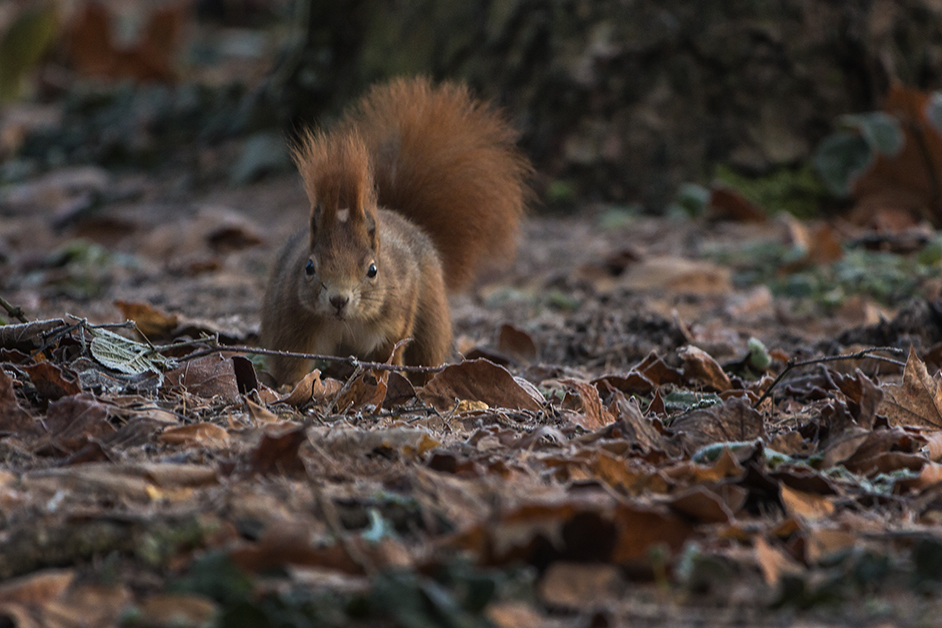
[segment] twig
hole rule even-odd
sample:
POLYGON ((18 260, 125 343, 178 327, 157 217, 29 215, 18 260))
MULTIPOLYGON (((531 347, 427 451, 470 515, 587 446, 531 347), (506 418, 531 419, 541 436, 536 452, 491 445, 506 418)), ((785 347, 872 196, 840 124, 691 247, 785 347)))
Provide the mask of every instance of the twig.
POLYGON ((875 352, 882 351, 893 353, 898 355, 905 354, 905 350, 894 347, 872 347, 850 354, 845 354, 833 356, 827 356, 800 361, 796 361, 793 357, 786 364, 784 369, 773 381, 754 404, 752 408, 757 409, 771 394, 774 389, 790 371, 800 367, 836 361, 858 359, 866 357, 872 359, 890 363, 904 368, 906 363, 883 356, 870 355, 875 352))
POLYGON ((293 352, 238 345, 220 345, 201 350, 177 359, 182 361, 186 361, 221 352, 233 352, 263 355, 270 355, 301 359, 330 361, 349 364, 354 367, 360 366, 364 369, 418 373, 435 373, 443 371, 446 366, 411 366, 362 361, 354 356, 339 356, 293 352))
POLYGON ((22 323, 27 323, 30 321, 25 316, 24 312, 21 307, 12 305, 0 296, 0 306, 2 306, 10 316, 16 319, 22 323))

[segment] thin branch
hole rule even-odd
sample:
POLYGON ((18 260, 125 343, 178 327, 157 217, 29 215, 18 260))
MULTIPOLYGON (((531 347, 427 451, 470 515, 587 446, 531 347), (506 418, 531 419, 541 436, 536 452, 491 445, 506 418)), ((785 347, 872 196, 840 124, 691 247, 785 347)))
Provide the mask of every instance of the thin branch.
POLYGON ((26 317, 22 308, 18 306, 14 306, 1 297, 0 298, 0 304, 9 315, 22 323, 28 323, 29 321, 26 317))
MULTIPOLYGON (((238 345, 220 345, 201 350, 177 359, 181 361, 186 361, 221 352, 233 352, 277 356, 302 359, 330 361, 349 364, 355 368, 359 366, 364 369, 418 373, 435 373, 443 371, 446 366, 417 366, 395 365, 386 363, 362 361, 354 356, 339 356, 293 352, 238 345)), ((176 345, 170 345, 166 348, 170 348, 176 345)))
POLYGON ((904 368, 907 363, 882 356, 870 355, 875 352, 881 351, 893 353, 899 355, 906 354, 905 350, 894 347, 872 347, 850 354, 845 354, 833 356, 827 356, 800 361, 792 359, 787 362, 784 369, 773 381, 754 404, 752 408, 757 409, 765 399, 769 398, 773 390, 783 379, 788 373, 796 368, 836 361, 868 358, 890 363, 904 368))

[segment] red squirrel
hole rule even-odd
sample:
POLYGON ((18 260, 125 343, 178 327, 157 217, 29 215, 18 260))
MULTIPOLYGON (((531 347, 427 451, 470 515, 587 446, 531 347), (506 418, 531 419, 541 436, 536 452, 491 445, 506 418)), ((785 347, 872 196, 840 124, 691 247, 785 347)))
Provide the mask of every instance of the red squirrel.
MULTIPOLYGON (((515 252, 520 223, 530 194, 527 181, 532 169, 528 160, 516 147, 518 135, 496 107, 472 97, 467 86, 449 83, 433 86, 427 79, 401 79, 375 86, 329 130, 308 130, 292 151, 311 206, 309 226, 288 239, 273 268, 262 308, 261 343, 271 349, 330 355, 353 355, 363 360, 387 361, 399 340, 412 339, 392 359, 398 365, 441 365, 452 351, 452 330, 447 294, 468 287, 481 269, 497 260, 509 260, 515 252)), ((293 383, 311 371, 310 361, 274 355, 269 361, 270 372, 280 384, 293 383)))

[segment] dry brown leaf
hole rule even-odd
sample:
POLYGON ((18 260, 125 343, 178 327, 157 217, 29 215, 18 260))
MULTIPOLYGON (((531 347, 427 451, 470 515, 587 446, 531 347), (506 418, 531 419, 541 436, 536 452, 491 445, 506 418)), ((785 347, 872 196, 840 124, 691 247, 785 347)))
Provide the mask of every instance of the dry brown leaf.
POLYGON ((859 543, 859 534, 849 530, 820 527, 813 525, 807 527, 805 535, 805 558, 809 564, 816 564, 823 559, 829 556, 853 547, 859 543))
POLYGON ((403 405, 416 397, 416 392, 414 387, 410 381, 400 373, 394 371, 389 374, 386 384, 386 395, 383 401, 383 409, 390 409, 403 405))
POLYGON ((671 429, 682 434, 686 446, 693 452, 706 445, 718 442, 754 440, 765 436, 765 425, 761 414, 755 410, 747 399, 736 397, 705 409, 695 410, 679 418, 671 425, 671 429))
POLYGON ((626 584, 622 578, 620 568, 614 565, 598 563, 578 563, 559 561, 551 564, 540 580, 537 592, 543 603, 551 607, 575 610, 597 607, 619 595, 626 584))
POLYGON ((535 388, 525 381, 516 379, 505 369, 487 360, 480 359, 465 361, 459 364, 449 366, 432 378, 418 394, 422 400, 442 411, 451 410, 459 400, 482 401, 492 408, 539 411, 543 406, 543 398, 535 388))
POLYGON ((48 361, 44 361, 24 367, 39 394, 44 398, 53 401, 67 396, 80 394, 83 390, 76 374, 70 370, 62 368, 48 361))
POLYGON ((0 326, 0 348, 12 350, 18 350, 29 354, 44 345, 44 335, 54 330, 63 328, 67 324, 61 319, 50 319, 19 324, 11 324, 0 326))
POLYGON ((662 471, 669 478, 679 484, 686 485, 705 483, 715 483, 728 478, 741 478, 745 471, 729 448, 724 448, 717 460, 711 465, 698 464, 688 461, 683 461, 662 471))
POLYGON ((210 624, 218 611, 218 605, 210 599, 194 594, 156 594, 145 599, 137 606, 142 620, 149 625, 162 626, 202 626, 210 624))
POLYGON ((714 492, 703 486, 693 486, 675 495, 665 502, 673 511, 702 523, 727 523, 733 518, 734 514, 721 497, 714 492))
POLYGON ((194 487, 212 485, 218 483, 218 476, 215 468, 207 465, 161 462, 163 463, 144 463, 125 467, 128 473, 137 473, 155 485, 163 488, 182 487, 194 487))
POLYGON ((0 367, 0 431, 15 434, 24 434, 35 435, 44 431, 42 424, 34 420, 27 411, 20 406, 16 398, 13 387, 13 379, 0 367))
POLYGON ((229 447, 230 441, 229 433, 220 426, 206 422, 167 428, 160 434, 160 439, 166 443, 188 447, 204 447, 216 449, 224 449, 229 447))
POLYGON ((243 405, 249 417, 255 426, 280 422, 279 417, 264 407, 251 401, 248 397, 243 397, 243 405))
POLYGON ((728 294, 732 289, 732 274, 730 268, 702 260, 693 260, 683 257, 649 257, 629 267, 619 279, 618 285, 623 288, 641 291, 658 290, 684 294, 710 295, 717 294, 728 294))
POLYGON ((396 428, 369 430, 347 429, 312 429, 311 438, 332 453, 356 458, 377 451, 392 451, 409 458, 422 455, 440 445, 441 442, 433 438, 426 429, 410 427, 394 427, 396 428))
POLYGON ((129 46, 119 48, 112 33, 112 17, 105 5, 98 2, 85 2, 81 7, 70 28, 68 58, 78 72, 92 76, 107 78, 128 78, 146 81, 170 81, 174 78, 173 63, 174 53, 178 51, 179 40, 188 7, 187 2, 177 2, 156 8, 151 14, 138 41, 129 46))
POLYGON ((638 495, 644 492, 659 493, 666 493, 669 487, 667 480, 659 471, 648 466, 643 466, 639 464, 632 465, 628 460, 617 457, 601 449, 592 459, 589 468, 594 475, 609 486, 628 495, 638 495))
POLYGON ((696 382, 711 390, 718 392, 723 392, 732 388, 731 381, 722 368, 711 356, 704 351, 691 345, 679 349, 678 354, 684 361, 684 375, 688 380, 696 382))
POLYGON ((252 470, 262 474, 295 475, 305 473, 305 467, 299 456, 300 448, 307 439, 307 428, 303 426, 292 426, 291 429, 263 434, 261 441, 251 453, 250 462, 252 470))
POLYGON ((0 585, 0 603, 15 603, 37 606, 47 604, 61 595, 71 584, 76 576, 73 569, 48 569, 19 578, 9 580, 0 585))
POLYGON ((787 514, 800 520, 813 521, 829 517, 835 512, 835 506, 832 500, 827 496, 808 493, 794 489, 783 483, 780 487, 780 498, 787 514))
POLYGON ((714 218, 750 223, 765 222, 769 219, 767 214, 735 190, 727 187, 716 186, 711 189, 709 202, 710 216, 714 218))
POLYGON ((358 411, 365 408, 380 409, 386 396, 387 388, 386 384, 390 371, 367 370, 360 374, 348 389, 340 394, 334 405, 334 411, 338 413, 358 411))
POLYGON ((134 321, 139 331, 147 338, 153 340, 168 337, 178 325, 179 319, 177 315, 167 313, 146 303, 117 300, 113 303, 122 313, 126 319, 134 321))
POLYGON ((868 433, 851 456, 841 462, 851 472, 867 475, 882 472, 889 473, 903 468, 919 470, 927 459, 917 453, 925 442, 922 437, 899 428, 875 430, 868 433))
POLYGON ((315 369, 299 381, 288 395, 278 399, 274 402, 285 403, 295 407, 299 407, 308 402, 323 403, 337 394, 341 389, 343 384, 337 380, 331 379, 322 380, 320 371, 315 369))
POLYGON ((915 478, 904 478, 897 480, 894 486, 894 491, 898 493, 909 491, 920 492, 925 490, 942 482, 942 464, 935 462, 929 462, 924 465, 915 478))
POLYGON ((288 565, 316 566, 334 570, 349 574, 363 574, 363 567, 352 559, 342 543, 337 543, 324 547, 315 546, 316 539, 305 524, 290 522, 278 522, 268 525, 258 543, 243 543, 229 549, 229 556, 234 563, 243 569, 256 573, 268 571, 288 565))
POLYGON ((694 534, 694 527, 691 522, 661 510, 625 504, 620 504, 615 510, 613 517, 617 533, 615 545, 612 552, 612 560, 622 565, 650 561, 650 551, 654 546, 664 545, 674 552, 679 551, 688 538, 694 534))
POLYGON ((131 592, 121 584, 108 585, 82 584, 67 591, 64 595, 44 606, 42 613, 45 617, 48 626, 103 626, 116 625, 122 616, 126 614, 132 600, 131 592))
POLYGON ((191 393, 204 398, 217 398, 230 403, 238 401, 239 397, 239 391, 232 361, 221 355, 215 354, 189 361, 175 369, 166 373, 166 379, 169 384, 179 386, 191 393))
POLYGON ((942 373, 932 378, 928 373, 925 363, 918 356, 911 346, 904 372, 902 385, 886 384, 883 389, 885 395, 877 413, 886 415, 891 425, 922 425, 942 429, 942 373))
POLYGON ((858 202, 851 215, 858 222, 878 227, 902 228, 914 225, 917 220, 928 216, 937 227, 942 220, 938 213, 936 182, 938 164, 942 164, 942 138, 925 115, 930 94, 892 82, 889 88, 884 103, 884 110, 900 120, 905 139, 901 152, 892 157, 877 153, 875 163, 854 183, 853 194, 858 202), (890 224, 879 224, 884 221, 890 224))
POLYGON ((561 380, 562 384, 571 386, 577 390, 581 405, 582 413, 572 415, 569 419, 588 430, 593 431, 600 429, 614 422, 614 417, 603 406, 599 397, 598 390, 590 383, 573 379, 561 380))
POLYGON ((923 433, 923 436, 926 440, 926 450, 928 455, 928 459, 933 462, 942 462, 942 430, 933 430, 923 433))
POLYGON ((833 227, 826 223, 819 224, 813 228, 806 222, 798 219, 784 212, 778 219, 786 224, 793 247, 805 253, 799 258, 782 265, 779 269, 780 274, 788 274, 809 266, 829 264, 843 257, 843 247, 838 236, 833 227))
POLYGON ((778 585, 779 581, 783 575, 796 575, 801 573, 802 569, 798 563, 782 551, 771 546, 762 536, 755 537, 754 548, 757 562, 768 585, 774 587, 778 585))
POLYGON ((43 450, 48 445, 58 452, 73 453, 88 444, 91 439, 100 439, 112 435, 116 430, 108 421, 108 407, 99 402, 95 396, 89 392, 62 398, 50 405, 43 423, 48 431, 48 442, 37 449, 43 450))
POLYGON ((503 324, 500 329, 497 348, 499 352, 525 363, 536 360, 538 354, 538 350, 535 343, 529 334, 508 324, 503 324))
POLYGON ((517 601, 497 601, 489 604, 484 611, 486 618, 498 628, 539 628, 546 625, 546 619, 529 603, 517 601))

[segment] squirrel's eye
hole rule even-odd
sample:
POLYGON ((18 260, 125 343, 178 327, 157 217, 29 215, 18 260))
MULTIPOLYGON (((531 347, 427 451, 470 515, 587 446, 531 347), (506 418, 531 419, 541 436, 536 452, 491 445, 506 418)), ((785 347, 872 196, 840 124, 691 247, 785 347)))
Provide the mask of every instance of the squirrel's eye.
POLYGON ((315 266, 313 260, 309 259, 305 266, 305 272, 307 276, 313 276, 315 273, 315 266))
POLYGON ((371 263, 368 268, 367 273, 367 277, 369 278, 373 278, 377 275, 378 271, 378 270, 375 263, 371 263))

